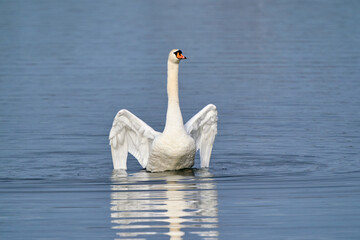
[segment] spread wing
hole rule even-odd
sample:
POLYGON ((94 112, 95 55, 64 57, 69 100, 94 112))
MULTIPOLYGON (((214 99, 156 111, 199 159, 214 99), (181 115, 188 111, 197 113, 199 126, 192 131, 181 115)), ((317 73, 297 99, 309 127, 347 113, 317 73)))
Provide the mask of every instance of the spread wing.
POLYGON ((185 129, 195 141, 196 143, 197 150, 200 149, 200 153, 201 167, 209 167, 210 158, 215 137, 217 133, 217 110, 215 105, 210 104, 205 107, 193 117, 185 124, 185 129))
POLYGON ((143 168, 145 168, 147 164, 151 148, 152 143, 156 136, 160 134, 154 130, 144 122, 133 114, 127 110, 123 109, 118 112, 114 119, 111 131, 110 132, 109 137, 111 148, 114 169, 127 169, 127 156, 129 152, 137 159, 143 168))

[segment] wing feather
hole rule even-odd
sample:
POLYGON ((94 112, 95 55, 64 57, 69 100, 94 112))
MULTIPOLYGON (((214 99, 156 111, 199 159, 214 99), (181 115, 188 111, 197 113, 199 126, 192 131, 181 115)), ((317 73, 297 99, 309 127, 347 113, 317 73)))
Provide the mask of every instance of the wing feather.
POLYGON ((111 149, 114 169, 127 169, 127 156, 129 152, 136 158, 143 168, 145 168, 147 164, 149 156, 152 143, 156 136, 160 134, 154 130, 144 122, 133 114, 127 110, 123 109, 118 112, 114 119, 111 131, 110 130, 109 138, 111 149))
POLYGON ((185 125, 186 130, 190 136, 194 138, 196 145, 198 151, 200 148, 200 153, 201 167, 205 168, 209 167, 210 158, 215 137, 217 133, 217 119, 218 121, 216 105, 210 104, 205 107, 188 121, 185 125))

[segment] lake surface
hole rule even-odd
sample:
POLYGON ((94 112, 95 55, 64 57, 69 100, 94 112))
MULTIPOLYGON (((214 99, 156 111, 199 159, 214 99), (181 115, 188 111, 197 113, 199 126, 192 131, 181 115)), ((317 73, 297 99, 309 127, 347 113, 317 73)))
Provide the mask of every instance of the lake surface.
POLYGON ((270 0, 266 1, 48 1, 1 0, 0 8, 0 239, 236 239, 311 240, 360 239, 360 2, 331 0, 301 1, 270 0), (146 173, 132 156, 128 160, 128 171, 113 171, 108 136, 114 116, 122 108, 128 109, 158 131, 163 130, 166 111, 166 64, 168 52, 174 48, 180 48, 188 59, 180 64, 180 101, 185 122, 210 102, 217 106, 219 115, 218 130, 209 169, 199 169, 198 155, 195 168, 177 172, 146 173))

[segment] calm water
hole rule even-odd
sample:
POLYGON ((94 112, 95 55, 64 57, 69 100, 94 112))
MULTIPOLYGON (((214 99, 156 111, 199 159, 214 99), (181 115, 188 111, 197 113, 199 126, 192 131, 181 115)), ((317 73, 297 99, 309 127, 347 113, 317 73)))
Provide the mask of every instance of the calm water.
POLYGON ((250 0, 230 1, 36 1, 0 0, 0 239, 246 239, 301 240, 360 239, 360 5, 359 1, 318 0, 314 1, 254 1, 250 0), (166 111, 166 60, 168 51, 179 47, 188 58, 180 66, 180 96, 184 120, 188 119, 208 103, 216 104, 219 112, 219 127, 209 170, 191 170, 153 174, 143 171, 135 159, 130 158, 127 172, 113 171, 107 137, 115 114, 122 108, 130 110, 159 132, 163 129, 166 111))

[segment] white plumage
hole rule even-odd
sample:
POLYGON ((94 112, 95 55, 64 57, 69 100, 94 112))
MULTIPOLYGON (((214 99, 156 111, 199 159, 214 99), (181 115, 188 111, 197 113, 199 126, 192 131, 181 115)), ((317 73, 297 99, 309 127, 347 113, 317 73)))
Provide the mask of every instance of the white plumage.
POLYGON ((201 167, 205 168, 209 167, 210 158, 215 137, 217 133, 217 110, 214 104, 209 104, 193 117, 185 124, 185 129, 188 134, 195 140, 196 146, 196 150, 200 150, 201 167))
POLYGON ((149 171, 156 172, 170 170, 176 170, 192 167, 194 163, 195 151, 200 150, 201 167, 209 167, 210 158, 215 137, 217 133, 217 111, 215 105, 209 104, 193 117, 184 125, 179 104, 178 89, 178 77, 179 63, 181 59, 186 59, 178 48, 169 52, 168 65, 168 78, 167 82, 168 104, 166 123, 163 133, 157 132, 140 119, 130 112, 124 109, 119 111, 115 117, 109 137, 111 148, 114 169, 127 169, 127 156, 129 151, 139 162, 141 166, 149 171))
POLYGON ((117 114, 114 120, 112 128, 109 136, 112 153, 114 169, 127 169, 127 156, 129 151, 139 162, 144 169, 146 167, 151 149, 152 143, 156 136, 160 135, 160 133, 155 131, 144 122, 138 118, 130 112, 125 109, 121 109, 117 114))

